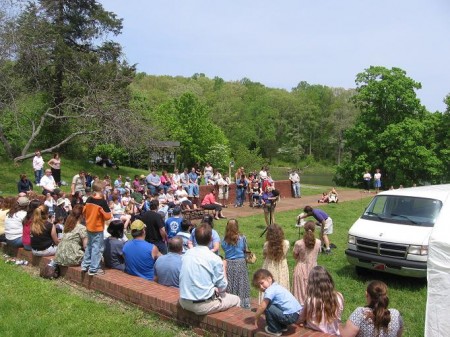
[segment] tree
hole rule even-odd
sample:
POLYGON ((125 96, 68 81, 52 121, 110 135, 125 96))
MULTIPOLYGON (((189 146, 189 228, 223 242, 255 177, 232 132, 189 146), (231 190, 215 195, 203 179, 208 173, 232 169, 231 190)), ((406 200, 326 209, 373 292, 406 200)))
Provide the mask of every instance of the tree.
MULTIPOLYGON (((352 100, 360 112, 355 125, 345 133, 345 146, 348 156, 338 168, 335 179, 339 184, 351 185, 360 180, 365 169, 371 169, 380 168, 387 179, 386 184, 404 184, 404 180, 411 181, 421 179, 435 179, 435 170, 439 165, 433 158, 433 153, 421 152, 421 157, 429 159, 425 171, 418 170, 415 174, 409 170, 405 162, 400 164, 400 159, 410 162, 414 162, 410 155, 399 150, 402 146, 406 146, 408 150, 422 145, 425 130, 419 128, 422 132, 416 133, 407 139, 401 132, 410 132, 413 125, 418 126, 422 120, 428 118, 429 114, 420 103, 415 91, 421 88, 421 84, 406 76, 406 72, 398 68, 390 69, 372 66, 356 76, 357 90, 352 100), (401 177, 398 172, 404 172, 401 177)), ((433 129, 427 137, 434 139, 433 129)))
MULTIPOLYGON (((128 87, 134 77, 135 69, 122 60, 122 53, 120 45, 106 38, 111 34, 115 36, 121 32, 122 20, 117 18, 115 14, 104 10, 101 4, 93 0, 41 0, 29 3, 19 16, 11 19, 8 26, 14 31, 13 51, 5 63, 0 64, 2 72, 14 85, 5 86, 0 89, 0 95, 2 99, 0 123, 0 139, 10 157, 20 160, 31 156, 30 150, 41 146, 43 152, 49 152, 71 142, 79 135, 95 134, 96 142, 135 144, 139 134, 130 131, 150 132, 150 128, 141 123, 141 117, 131 113, 128 104, 130 98, 128 87), (23 105, 32 106, 30 99, 34 103, 32 108, 24 114, 23 105)), ((0 41, 3 45, 12 40, 5 38, 0 41)))
MULTIPOLYGON (((152 113, 151 121, 157 124, 165 133, 165 137, 169 140, 180 141, 181 150, 179 162, 186 167, 191 166, 197 162, 202 162, 206 161, 206 155, 210 159, 209 151, 213 149, 217 149, 217 145, 224 145, 223 150, 228 152, 228 141, 221 129, 212 122, 209 111, 206 105, 199 102, 198 98, 191 93, 185 93, 179 98, 162 105, 152 113)), ((218 163, 220 166, 225 159, 221 158, 218 163)), ((229 153, 224 153, 225 158, 229 157, 229 153)))

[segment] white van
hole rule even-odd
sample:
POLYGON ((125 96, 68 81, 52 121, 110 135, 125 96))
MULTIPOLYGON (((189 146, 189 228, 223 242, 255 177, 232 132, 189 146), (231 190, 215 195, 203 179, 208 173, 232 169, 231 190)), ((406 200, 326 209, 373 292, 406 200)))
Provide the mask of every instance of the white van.
POLYGON ((404 276, 417 277, 427 277, 428 240, 436 220, 444 203, 450 202, 450 184, 446 184, 390 190, 377 194, 370 203, 361 217, 350 228, 348 236, 348 246, 345 253, 350 264, 355 265, 357 269, 362 268, 371 269, 404 276))

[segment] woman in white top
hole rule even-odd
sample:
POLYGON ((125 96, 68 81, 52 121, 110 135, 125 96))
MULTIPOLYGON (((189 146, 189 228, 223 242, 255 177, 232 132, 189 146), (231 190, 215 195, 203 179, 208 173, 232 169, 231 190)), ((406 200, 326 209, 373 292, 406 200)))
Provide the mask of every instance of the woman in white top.
POLYGON ((23 221, 25 218, 27 213, 27 209, 30 202, 28 198, 23 196, 18 198, 16 202, 6 215, 5 222, 5 235, 6 243, 13 247, 22 247, 23 245, 22 241, 23 229, 23 221))
POLYGON ((208 161, 205 165, 204 170, 204 179, 205 185, 206 185, 210 184, 210 180, 213 176, 213 168, 208 161))

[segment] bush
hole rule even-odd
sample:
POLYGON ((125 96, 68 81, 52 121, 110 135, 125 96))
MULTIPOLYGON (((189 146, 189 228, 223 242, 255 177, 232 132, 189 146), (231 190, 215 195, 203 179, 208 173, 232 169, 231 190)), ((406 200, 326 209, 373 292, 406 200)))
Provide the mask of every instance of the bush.
POLYGON ((112 160, 116 165, 122 165, 127 162, 128 162, 129 155, 127 151, 125 149, 121 148, 116 145, 112 144, 98 144, 100 145, 96 145, 92 153, 94 157, 101 156, 99 157, 103 157, 105 156, 112 160))

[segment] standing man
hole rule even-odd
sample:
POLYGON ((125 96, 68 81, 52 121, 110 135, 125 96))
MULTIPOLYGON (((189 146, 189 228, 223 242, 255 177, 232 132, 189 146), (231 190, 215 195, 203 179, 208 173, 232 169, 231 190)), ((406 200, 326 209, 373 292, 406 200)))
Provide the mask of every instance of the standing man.
POLYGON ((167 238, 167 234, 165 228, 165 226, 162 215, 157 212, 159 207, 159 202, 157 199, 150 201, 150 209, 142 215, 141 219, 146 226, 146 231, 145 240, 157 246, 159 250, 162 254, 167 254, 167 248, 166 244, 167 238))
POLYGON ((300 182, 300 178, 297 169, 296 169, 290 173, 289 176, 289 177, 290 182, 291 180, 294 197, 295 198, 301 198, 300 182))
POLYGON ((226 293, 227 283, 224 272, 223 265, 221 258, 209 250, 208 245, 212 238, 212 227, 207 224, 203 224, 196 228, 195 237, 198 245, 187 251, 183 257, 183 261, 180 274, 180 295, 179 304, 186 310, 193 312, 198 315, 204 315, 215 312, 224 311, 231 307, 240 306, 240 299, 238 296, 226 293))
POLYGON ((321 231, 322 245, 325 245, 325 254, 331 254, 330 244, 328 236, 333 233, 333 222, 331 218, 323 210, 319 209, 314 209, 310 206, 306 206, 304 209, 304 214, 299 216, 297 220, 300 220, 310 216, 313 216, 320 225, 321 227, 321 231))
POLYGON ((88 272, 89 276, 98 275, 102 275, 106 272, 100 268, 100 264, 102 256, 104 241, 104 234, 105 221, 112 219, 112 215, 107 203, 102 193, 103 185, 100 181, 93 184, 93 196, 88 198, 84 207, 83 212, 86 222, 88 241, 81 267, 82 272, 88 272))
POLYGON ((183 241, 181 237, 177 236, 168 240, 168 247, 169 253, 158 258, 154 266, 154 280, 158 283, 166 286, 179 288, 179 277, 181 269, 182 263, 183 241))
POLYGON ((40 186, 40 182, 43 175, 43 171, 44 161, 39 150, 36 150, 35 153, 32 164, 35 176, 35 182, 36 186, 40 186))
POLYGON ((71 195, 74 195, 78 190, 83 196, 87 193, 85 192, 86 184, 85 172, 84 170, 80 170, 78 174, 73 177, 71 185, 71 195))

